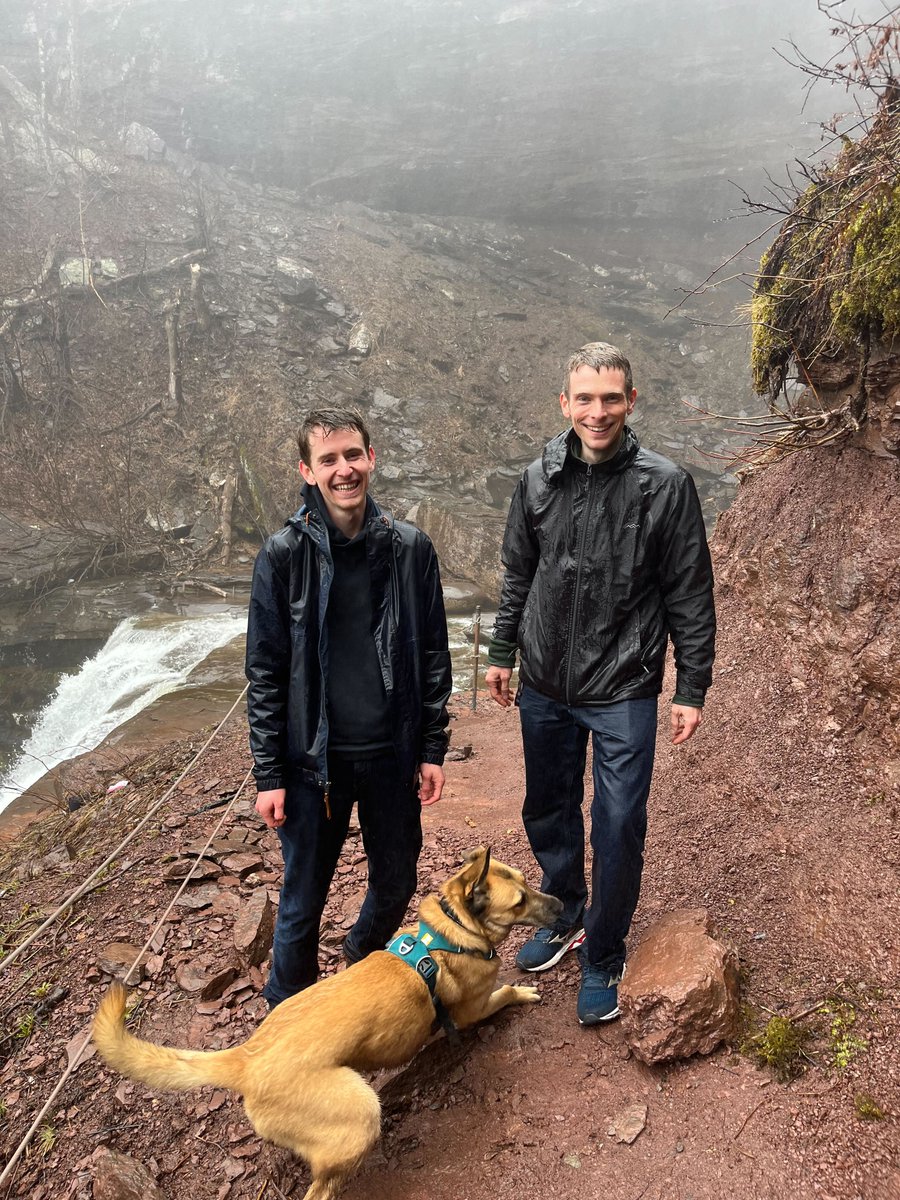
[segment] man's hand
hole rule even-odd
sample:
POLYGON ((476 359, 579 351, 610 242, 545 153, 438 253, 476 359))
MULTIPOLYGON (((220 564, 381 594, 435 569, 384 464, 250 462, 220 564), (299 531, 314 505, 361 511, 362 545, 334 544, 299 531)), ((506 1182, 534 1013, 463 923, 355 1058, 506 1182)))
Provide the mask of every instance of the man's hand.
POLYGON ((284 808, 286 792, 284 788, 258 792, 255 806, 256 810, 270 829, 279 828, 284 824, 285 819, 284 808))
POLYGON ((673 704, 671 711, 672 745, 678 745, 690 739, 702 722, 702 708, 673 704))
POLYGON ((419 776, 420 780, 418 792, 418 796, 423 806, 429 806, 439 801, 441 797, 445 780, 444 773, 441 767, 435 764, 421 763, 419 767, 419 776))
POLYGON ((509 686, 513 668, 506 668, 492 665, 487 668, 485 679, 492 699, 505 709, 512 703, 509 686))

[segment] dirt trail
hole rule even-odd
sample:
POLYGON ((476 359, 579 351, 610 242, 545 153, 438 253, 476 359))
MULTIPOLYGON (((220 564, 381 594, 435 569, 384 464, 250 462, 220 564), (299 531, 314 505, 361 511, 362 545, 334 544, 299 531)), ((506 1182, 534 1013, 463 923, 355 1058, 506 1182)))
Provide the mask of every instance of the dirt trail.
MULTIPOLYGON (((383 1141, 345 1193, 349 1200, 466 1200, 496 1195, 634 1200, 787 1200, 890 1200, 899 1195, 897 1163, 898 1053, 888 1038, 895 993, 867 991, 862 971, 851 981, 797 929, 809 918, 795 888, 788 906, 775 895, 803 854, 774 844, 797 834, 783 819, 760 830, 758 802, 722 785, 727 747, 741 745, 728 707, 711 710, 694 744, 676 753, 661 739, 651 812, 647 867, 634 938, 659 911, 704 902, 743 955, 747 1002, 761 1011, 784 1011, 841 989, 854 998, 860 1049, 844 1072, 834 1069, 824 1033, 810 1049, 816 1065, 794 1084, 782 1085, 728 1049, 665 1069, 648 1069, 630 1056, 617 1025, 584 1031, 574 1018, 577 966, 571 957, 540 979, 543 1002, 534 1009, 507 1011, 454 1043, 435 1041, 404 1072, 381 1082, 385 1114, 383 1141), (634 1105, 647 1106, 646 1126, 631 1146, 618 1142, 608 1132, 615 1117, 634 1105), (862 1122, 854 1113, 854 1096, 870 1092, 889 1115, 881 1122, 862 1122), (771 844, 757 855, 756 838, 771 844)), ((217 1200, 303 1195, 306 1168, 254 1137, 236 1098, 219 1092, 160 1096, 112 1076, 94 1059, 78 1068, 50 1119, 52 1143, 22 1166, 8 1195, 36 1200, 89 1197, 92 1156, 101 1145, 132 1155, 151 1168, 164 1196, 217 1200)), ((245 768, 243 731, 237 729, 184 787, 158 837, 127 852, 136 865, 82 903, 55 945, 43 943, 22 974, 0 979, 7 1029, 29 1009, 29 988, 60 977, 71 992, 17 1047, 0 1075, 6 1149, 11 1150, 60 1073, 68 1041, 86 1026, 101 988, 97 951, 114 939, 142 942, 173 885, 160 882, 165 857, 205 836, 215 821, 203 804, 235 787, 245 768)), ((229 959, 234 896, 277 883, 278 851, 245 805, 225 830, 263 853, 256 883, 219 877, 208 907, 178 909, 147 984, 141 1033, 155 1040, 213 1048, 243 1040, 263 1013, 257 970, 234 982, 222 1000, 197 1003, 174 985, 178 967, 193 958, 229 959)), ((460 708, 453 722, 453 746, 473 746, 470 758, 448 764, 448 793, 426 816, 420 884, 424 892, 454 869, 465 850, 484 841, 539 882, 518 821, 522 787, 517 718, 482 701, 476 714, 460 708)), ((322 951, 327 970, 338 969, 340 939, 359 902, 365 864, 357 839, 350 838, 326 916, 322 951)), ((49 903, 87 872, 83 861, 20 884, 14 905, 49 903)), ((759 736, 754 754, 742 754, 745 775, 753 778, 766 739, 759 736)), ((509 975, 518 975, 511 964, 524 930, 502 951, 509 975)), ((161 763, 136 782, 162 790, 161 763)))

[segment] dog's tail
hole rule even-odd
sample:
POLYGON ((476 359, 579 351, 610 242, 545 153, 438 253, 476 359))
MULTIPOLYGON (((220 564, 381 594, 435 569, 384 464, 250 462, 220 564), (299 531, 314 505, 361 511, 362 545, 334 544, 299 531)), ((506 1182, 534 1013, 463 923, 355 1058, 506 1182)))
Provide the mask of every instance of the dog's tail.
POLYGON ((241 1092, 244 1053, 241 1046, 212 1053, 168 1048, 136 1038, 125 1029, 126 991, 121 984, 113 983, 101 1003, 94 1020, 92 1032, 93 1042, 106 1063, 128 1077, 162 1090, 185 1090, 205 1085, 214 1085, 241 1092))

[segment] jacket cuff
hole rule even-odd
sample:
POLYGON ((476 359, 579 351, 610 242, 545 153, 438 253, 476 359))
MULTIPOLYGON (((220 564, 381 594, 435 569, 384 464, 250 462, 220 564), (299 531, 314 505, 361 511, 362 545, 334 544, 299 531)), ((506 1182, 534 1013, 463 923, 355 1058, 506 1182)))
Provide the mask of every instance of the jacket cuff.
POLYGON ((676 691, 672 699, 672 703, 689 707, 703 708, 705 699, 705 696, 686 696, 684 693, 676 691))
POLYGON ((419 762, 442 766, 445 758, 445 750, 440 750, 432 749, 422 751, 419 756, 419 762))
POLYGON ((280 776, 269 776, 255 779, 256 785, 257 793, 267 791, 284 789, 285 785, 283 778, 280 776))
POLYGON ((492 636, 488 648, 488 661, 490 665, 506 668, 514 668, 516 659, 517 644, 492 636))

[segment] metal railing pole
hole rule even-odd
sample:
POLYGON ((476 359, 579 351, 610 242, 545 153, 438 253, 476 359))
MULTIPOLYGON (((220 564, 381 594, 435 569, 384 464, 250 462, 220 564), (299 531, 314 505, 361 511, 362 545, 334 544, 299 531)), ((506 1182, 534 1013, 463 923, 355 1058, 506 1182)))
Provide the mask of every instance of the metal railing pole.
POLYGON ((480 606, 476 606, 473 622, 473 664, 471 709, 475 712, 477 705, 478 679, 479 674, 480 632, 481 611, 480 606))

